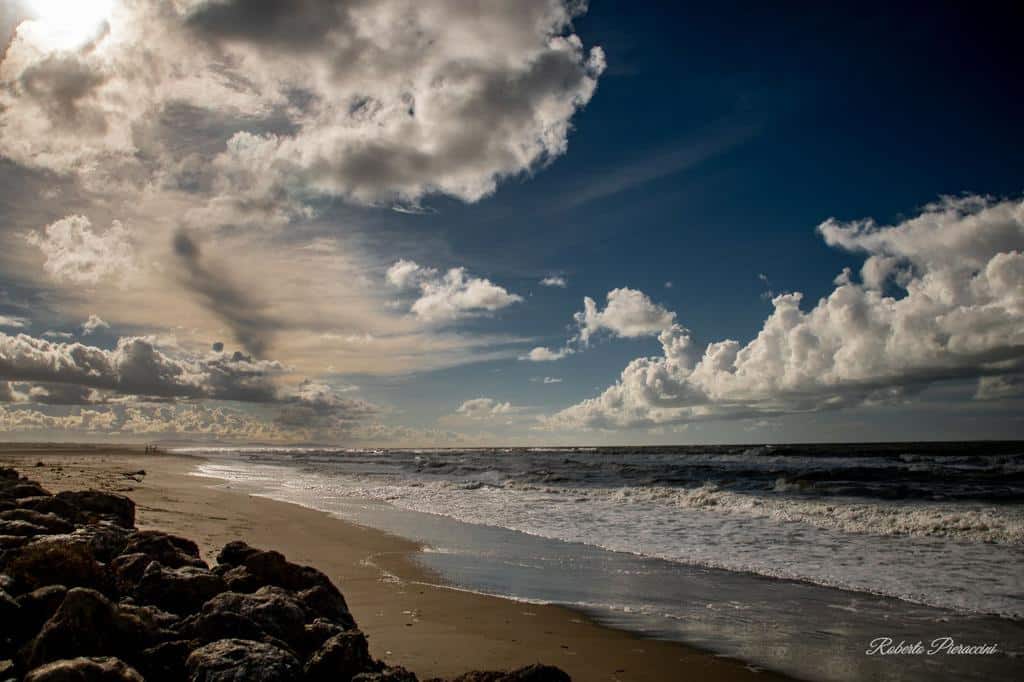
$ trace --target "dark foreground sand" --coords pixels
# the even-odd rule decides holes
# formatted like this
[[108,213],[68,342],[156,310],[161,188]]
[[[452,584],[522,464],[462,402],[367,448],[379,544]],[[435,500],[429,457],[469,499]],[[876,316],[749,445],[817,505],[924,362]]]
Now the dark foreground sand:
[[[416,544],[376,530],[344,522],[318,511],[235,492],[216,481],[188,475],[198,462],[192,457],[162,454],[149,456],[138,449],[82,446],[0,445],[0,465],[14,466],[52,491],[94,488],[130,495],[137,503],[137,526],[171,532],[196,540],[209,562],[227,541],[241,539],[257,547],[277,549],[295,562],[313,565],[328,575],[342,590],[361,629],[369,636],[372,656],[403,666],[423,677],[456,675],[467,670],[513,668],[540,661],[562,667],[578,682],[595,681],[778,680],[787,679],[770,673],[755,673],[742,664],[674,643],[649,640],[597,625],[580,614],[562,607],[530,605],[436,586],[441,580],[410,559],[418,549]],[[128,475],[143,469],[145,476]]]

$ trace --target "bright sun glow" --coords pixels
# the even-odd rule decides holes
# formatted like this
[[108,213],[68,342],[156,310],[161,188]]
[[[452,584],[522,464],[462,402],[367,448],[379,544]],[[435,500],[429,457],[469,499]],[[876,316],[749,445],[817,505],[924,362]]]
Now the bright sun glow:
[[77,47],[96,37],[103,25],[110,17],[115,0],[31,0],[30,9],[40,32],[46,43],[55,48],[66,49]]

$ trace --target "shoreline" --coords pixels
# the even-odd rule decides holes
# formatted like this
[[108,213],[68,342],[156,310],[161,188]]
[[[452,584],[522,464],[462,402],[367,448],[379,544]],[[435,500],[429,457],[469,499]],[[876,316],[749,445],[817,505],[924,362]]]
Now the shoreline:
[[[471,591],[454,586],[414,560],[422,545],[388,533],[342,520],[328,513],[231,489],[229,484],[191,474],[200,456],[182,453],[145,454],[140,448],[99,446],[10,444],[0,446],[0,463],[16,467],[53,491],[91,487],[129,495],[137,502],[139,528],[156,528],[195,539],[208,560],[227,542],[239,538],[254,546],[281,551],[295,562],[315,566],[327,574],[342,590],[357,621],[369,638],[372,655],[391,663],[399,663],[422,677],[455,675],[469,669],[510,669],[540,661],[563,668],[575,679],[652,682],[692,676],[710,680],[779,680],[792,679],[679,643],[652,639],[601,624],[583,612],[555,604],[539,604]],[[131,475],[145,469],[146,475]]]

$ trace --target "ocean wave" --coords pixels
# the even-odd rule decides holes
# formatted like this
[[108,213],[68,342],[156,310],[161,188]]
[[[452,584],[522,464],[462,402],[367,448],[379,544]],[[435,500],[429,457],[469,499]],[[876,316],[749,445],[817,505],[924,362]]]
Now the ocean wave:
[[962,505],[920,503],[896,505],[865,504],[857,502],[761,496],[730,492],[709,484],[695,488],[683,489],[672,487],[624,488],[605,493],[577,489],[566,494],[591,498],[602,497],[621,503],[650,503],[669,504],[678,508],[710,510],[720,513],[766,518],[782,523],[803,523],[822,528],[850,533],[882,535],[903,535],[950,538],[964,541],[1009,544],[1024,544],[1024,510],[990,507],[966,508]]
[[[1014,569],[1024,555],[1024,510],[1019,506],[990,507],[957,503],[863,503],[856,500],[819,500],[775,494],[742,494],[709,484],[685,488],[665,486],[569,487],[512,480],[488,481],[410,478],[404,473],[382,477],[327,469],[314,472],[286,464],[209,462],[198,467],[202,474],[246,484],[254,493],[327,511],[344,508],[347,500],[372,500],[413,512],[427,513],[464,522],[684,564],[751,573],[888,596],[929,605],[1016,618],[1024,617],[1018,594],[1019,578]],[[970,576],[987,576],[981,583]]]

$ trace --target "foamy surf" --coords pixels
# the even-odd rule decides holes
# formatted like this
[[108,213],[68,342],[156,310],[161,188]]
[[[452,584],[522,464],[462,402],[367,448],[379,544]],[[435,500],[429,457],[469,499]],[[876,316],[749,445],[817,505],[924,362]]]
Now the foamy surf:
[[[387,451],[285,449],[218,451],[198,467],[197,474],[225,481],[249,493],[298,504],[410,538],[427,545],[419,560],[444,576],[448,587],[535,603],[558,603],[580,609],[611,625],[685,641],[757,664],[814,679],[888,679],[885,668],[861,660],[856,670],[819,669],[832,632],[841,630],[847,643],[898,623],[910,637],[936,628],[1007,641],[1006,657],[1024,647],[1024,632],[1014,620],[1024,618],[1024,580],[1017,569],[1024,557],[1019,455],[943,456],[904,452],[882,456],[783,454],[772,448],[699,453],[559,450]],[[997,661],[980,666],[948,667],[946,679],[981,679],[1002,664]],[[935,671],[924,668],[898,679],[926,679]],[[773,635],[766,639],[762,623],[773,623]]]

